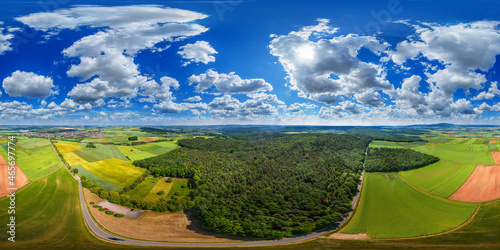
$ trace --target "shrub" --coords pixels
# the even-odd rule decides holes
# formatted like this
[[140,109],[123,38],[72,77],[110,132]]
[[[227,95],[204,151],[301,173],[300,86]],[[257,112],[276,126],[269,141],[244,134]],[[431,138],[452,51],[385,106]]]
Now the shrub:
[[104,212],[108,215],[112,215],[115,213],[111,211],[109,211]]
[[122,214],[115,214],[115,217],[120,218],[124,217],[124,215]]
[[181,188],[186,188],[186,186],[185,185],[181,185]]
[[107,209],[104,208],[100,208],[99,211],[105,211]]
[[96,208],[99,208],[99,205],[95,205],[92,207]]
[[162,190],[158,192],[157,195],[161,195],[165,194],[164,190]]
[[173,179],[171,178],[169,178],[165,181],[168,183],[172,183],[173,181]]
[[91,205],[95,204],[95,202],[90,202]]

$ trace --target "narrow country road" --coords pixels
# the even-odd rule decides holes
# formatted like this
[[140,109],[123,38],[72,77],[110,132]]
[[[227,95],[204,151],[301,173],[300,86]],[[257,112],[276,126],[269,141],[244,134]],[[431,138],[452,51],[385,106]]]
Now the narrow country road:
[[[83,190],[80,178],[76,175],[73,177],[78,181],[79,191],[80,203],[85,220],[89,228],[96,236],[108,241],[116,243],[129,245],[152,246],[181,247],[243,247],[280,245],[300,242],[316,238],[330,231],[335,229],[344,223],[354,211],[359,197],[364,177],[364,163],[363,166],[363,171],[361,175],[357,193],[353,199],[351,208],[336,222],[322,229],[306,234],[298,236],[275,240],[241,242],[227,243],[185,243],[163,242],[159,242],[136,240],[116,236],[106,232],[99,227],[94,221],[88,210],[83,194]],[[365,153],[365,160],[366,158],[367,150]]]

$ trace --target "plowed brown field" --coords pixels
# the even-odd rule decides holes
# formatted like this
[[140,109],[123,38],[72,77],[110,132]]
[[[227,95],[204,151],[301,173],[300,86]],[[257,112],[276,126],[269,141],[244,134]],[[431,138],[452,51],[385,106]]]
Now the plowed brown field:
[[0,197],[3,197],[9,194],[9,193],[14,190],[8,190],[8,188],[21,188],[26,185],[29,181],[28,177],[27,177],[17,164],[16,165],[15,183],[14,187],[9,185],[10,180],[8,178],[8,167],[10,166],[0,154]]
[[500,165],[488,166],[478,165],[475,169],[471,175],[463,185],[454,193],[449,197],[451,199],[466,202],[480,202],[492,200],[500,198]]

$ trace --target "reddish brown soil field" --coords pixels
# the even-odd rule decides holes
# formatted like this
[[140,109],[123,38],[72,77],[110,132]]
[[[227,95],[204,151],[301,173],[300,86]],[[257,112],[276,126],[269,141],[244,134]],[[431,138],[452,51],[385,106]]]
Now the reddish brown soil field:
[[145,142],[150,142],[155,141],[159,138],[157,137],[142,137],[139,139]]
[[[11,190],[6,189],[11,187],[9,184],[10,180],[8,178],[8,167],[10,166],[0,154],[0,197],[3,197],[9,194]],[[16,165],[15,185],[14,187],[19,189],[26,185],[29,181],[28,177],[27,177],[17,164]]]
[[491,152],[492,156],[494,160],[495,164],[500,164],[500,152]]
[[454,193],[449,197],[451,199],[466,202],[480,202],[492,200],[500,198],[500,165],[492,166],[488,166],[478,165],[475,169],[471,175],[463,185]]
[[496,142],[496,140],[491,140],[490,139],[489,144],[495,144]]
[[109,139],[107,138],[102,138],[100,139],[94,139],[91,141],[95,142],[99,142],[104,143],[109,142]]

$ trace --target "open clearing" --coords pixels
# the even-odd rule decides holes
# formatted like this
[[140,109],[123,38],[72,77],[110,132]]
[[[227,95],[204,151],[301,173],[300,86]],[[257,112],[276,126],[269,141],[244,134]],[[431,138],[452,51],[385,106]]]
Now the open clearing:
[[[162,198],[167,198],[168,195],[173,185],[173,182],[169,183],[165,182],[168,178],[169,177],[165,177],[161,179],[160,179],[145,198],[148,201],[156,202],[160,200]],[[166,193],[163,195],[158,195],[158,192],[161,191],[162,190]]]
[[463,185],[454,193],[450,197],[450,199],[467,202],[482,202],[496,199],[500,198],[500,165],[492,166],[488,166],[478,165],[474,171]]
[[407,183],[396,173],[368,173],[366,177],[365,184],[358,209],[351,221],[340,233],[355,234],[366,234],[372,238],[393,238],[419,236],[433,234],[446,231],[456,227],[468,220],[477,208],[477,204],[460,203],[435,197],[420,191],[414,188]]
[[383,141],[377,141],[375,140],[371,142],[370,147],[375,148],[385,147],[388,148],[403,148],[395,142]]
[[[187,242],[234,242],[234,240],[230,239],[225,236],[212,233],[207,231],[202,228],[200,223],[196,220],[192,214],[181,212],[172,213],[168,212],[162,213],[149,211],[145,211],[142,216],[137,219],[121,218],[117,218],[113,216],[107,215],[103,212],[89,205],[89,209],[98,223],[105,228],[113,233],[127,237],[138,239],[158,241]],[[93,201],[97,203],[103,200],[85,188],[84,191],[87,204]]]
[[146,178],[133,190],[131,190],[123,194],[134,200],[137,200],[145,198],[151,191],[158,181],[158,178]]
[[475,164],[466,164],[440,160],[441,161],[422,168],[400,172],[402,176],[415,185],[432,193],[444,198],[448,197],[461,187],[466,181],[475,168]]
[[17,188],[19,189],[23,187],[30,182],[28,178],[16,163],[15,168],[15,184],[14,186],[10,186],[8,177],[9,177],[8,173],[8,169],[10,166],[0,154],[0,197],[3,197],[9,194],[11,192],[6,188]]

